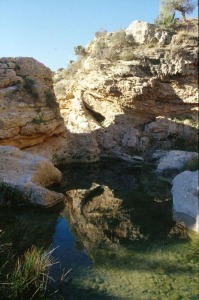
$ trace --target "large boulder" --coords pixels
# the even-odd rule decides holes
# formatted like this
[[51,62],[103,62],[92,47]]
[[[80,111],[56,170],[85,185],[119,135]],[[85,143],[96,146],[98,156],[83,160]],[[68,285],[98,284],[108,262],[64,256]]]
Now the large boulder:
[[0,58],[0,146],[8,145],[17,147],[22,149],[43,143],[44,142],[51,137],[59,135],[64,131],[64,126],[62,117],[60,116],[59,107],[54,94],[52,82],[52,73],[50,69],[46,67],[41,63],[32,58],[26,57],[18,57],[16,58]]
[[173,205],[174,219],[179,222],[180,221],[184,222],[186,226],[194,230],[199,232],[199,197],[198,199],[199,186],[198,182],[199,176],[199,171],[192,172],[188,171],[184,171],[176,176],[173,180],[172,184],[173,184],[172,190],[173,200]]
[[24,152],[15,147],[9,146],[1,146],[0,149],[0,204],[16,204],[11,202],[14,201],[18,202],[23,201],[33,205],[38,205],[40,206],[49,207],[55,204],[64,200],[64,195],[51,191],[46,188],[54,183],[59,183],[61,180],[61,172],[53,166],[52,162],[42,157],[30,154],[31,153]]
[[171,40],[171,38],[168,33],[168,32],[158,29],[154,24],[149,24],[151,23],[144,22],[137,20],[136,20],[132,22],[126,30],[127,37],[128,36],[132,36],[134,40],[136,43],[143,44],[153,42],[155,41],[162,45],[169,44]]

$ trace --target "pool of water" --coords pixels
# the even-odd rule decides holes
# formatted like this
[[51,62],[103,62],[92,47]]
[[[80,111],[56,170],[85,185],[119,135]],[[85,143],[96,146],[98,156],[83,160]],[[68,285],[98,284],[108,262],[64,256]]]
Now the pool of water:
[[60,216],[57,220],[56,228],[53,238],[52,248],[55,248],[53,255],[60,263],[53,265],[52,274],[59,279],[62,272],[67,273],[59,287],[64,299],[137,299],[199,299],[198,262],[197,257],[194,253],[198,239],[197,235],[187,231],[182,225],[172,221],[172,204],[169,184],[158,179],[154,172],[147,170],[133,169],[129,164],[116,162],[110,163],[102,162],[97,164],[87,165],[69,165],[62,168],[63,180],[59,189],[67,195],[67,203]]
[[64,207],[50,210],[40,210],[36,208],[26,209],[0,210],[0,228],[5,234],[0,237],[6,241],[12,241],[17,247],[23,251],[24,243],[28,247],[34,244],[38,247],[54,249],[52,253],[54,263],[49,274],[54,278],[53,289],[60,291],[59,295],[55,293],[50,299],[80,300],[113,299],[124,300],[157,299],[180,299],[189,300],[199,299],[198,235],[185,229],[183,225],[173,221],[171,193],[171,187],[169,183],[159,180],[153,170],[131,168],[131,164],[120,162],[101,162],[95,164],[83,165],[79,164],[62,166],[63,179],[60,186],[54,188],[66,194],[67,200]]

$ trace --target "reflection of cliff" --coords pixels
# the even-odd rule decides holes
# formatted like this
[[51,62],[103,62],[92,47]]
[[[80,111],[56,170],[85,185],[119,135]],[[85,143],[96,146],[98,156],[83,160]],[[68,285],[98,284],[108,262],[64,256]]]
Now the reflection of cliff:
[[[95,173],[94,165],[86,175],[87,181],[86,183],[80,169],[74,171],[68,183],[67,200],[67,208],[64,213],[69,220],[72,228],[76,233],[78,240],[84,247],[91,258],[96,259],[99,253],[105,249],[114,250],[119,244],[133,243],[144,240],[166,238],[170,235],[174,223],[172,220],[172,212],[169,187],[166,183],[159,182],[159,189],[157,179],[151,173],[148,178],[141,174],[134,174],[130,172],[126,174],[128,179],[125,186],[122,185],[122,177],[125,176],[124,169],[128,170],[128,166],[123,164],[117,167],[113,166],[112,170],[103,168]],[[80,189],[73,189],[78,182]],[[93,177],[96,183],[92,184]],[[89,173],[92,174],[89,179]],[[121,173],[118,171],[122,169]]]

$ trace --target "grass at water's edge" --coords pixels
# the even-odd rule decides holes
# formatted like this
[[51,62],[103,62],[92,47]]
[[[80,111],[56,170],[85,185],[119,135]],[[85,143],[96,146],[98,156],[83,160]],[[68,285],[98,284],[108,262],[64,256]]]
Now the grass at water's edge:
[[48,273],[49,269],[52,265],[52,261],[50,255],[51,253],[42,249],[39,249],[33,246],[22,255],[18,257],[10,250],[6,249],[6,244],[0,246],[0,299],[44,299],[47,292],[47,286],[49,279]]
[[9,299],[18,299],[22,300],[33,299],[47,299],[52,290],[50,285],[53,281],[49,274],[52,265],[56,263],[52,257],[53,250],[49,250],[52,242],[52,238],[57,218],[57,213],[53,213],[49,211],[45,211],[34,208],[30,210],[21,208],[15,208],[15,210],[2,208],[0,212],[0,299],[4,300]]

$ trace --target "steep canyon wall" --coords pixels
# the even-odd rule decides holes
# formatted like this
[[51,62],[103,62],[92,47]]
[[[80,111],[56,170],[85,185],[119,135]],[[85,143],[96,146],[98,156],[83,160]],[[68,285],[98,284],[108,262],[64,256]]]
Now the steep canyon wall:
[[135,21],[127,29],[111,33],[99,32],[79,56],[79,61],[71,63],[68,69],[59,70],[54,76],[54,90],[53,92],[52,72],[42,64],[31,58],[0,58],[0,145],[7,145],[16,146],[27,151],[39,154],[51,159],[56,163],[62,163],[74,161],[96,161],[103,157],[117,157],[130,156],[142,153],[146,158],[150,156],[150,152],[157,148],[170,149],[181,147],[183,140],[183,147],[196,144],[197,140],[198,99],[197,94],[198,72],[197,39],[194,31],[178,32],[172,36],[151,24]]

